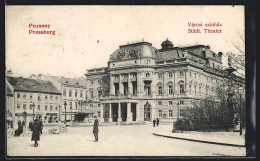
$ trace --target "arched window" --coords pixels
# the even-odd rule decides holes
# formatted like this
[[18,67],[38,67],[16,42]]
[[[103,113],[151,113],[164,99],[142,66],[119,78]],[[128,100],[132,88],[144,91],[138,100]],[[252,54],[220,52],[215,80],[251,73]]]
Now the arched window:
[[180,94],[184,93],[184,81],[181,81],[177,84],[179,84],[179,92]]
[[162,82],[158,83],[157,87],[158,85],[158,94],[161,95],[163,94],[162,87],[162,83],[160,83]]
[[90,98],[93,98],[94,96],[93,89],[91,87],[89,90],[90,94]]
[[173,94],[173,83],[170,81],[168,84],[168,94],[171,94],[169,95]]

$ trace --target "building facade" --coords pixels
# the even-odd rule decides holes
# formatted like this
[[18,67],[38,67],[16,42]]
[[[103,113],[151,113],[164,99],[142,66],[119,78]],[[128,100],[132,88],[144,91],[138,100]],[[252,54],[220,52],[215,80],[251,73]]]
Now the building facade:
[[68,121],[79,121],[77,122],[87,121],[89,117],[90,118],[98,111],[93,108],[91,110],[87,105],[86,99],[87,95],[87,82],[85,78],[68,78],[55,76],[47,75],[40,75],[42,74],[38,75],[38,79],[51,81],[58,90],[62,93],[61,98],[61,121],[67,120]]
[[167,39],[161,45],[161,49],[157,49],[148,42],[141,42],[119,46],[119,49],[112,53],[107,67],[91,69],[87,69],[86,75],[88,83],[88,89],[89,103],[98,107],[100,118],[106,122],[133,122],[152,121],[155,117],[163,121],[168,122],[176,121],[177,118],[182,117],[185,106],[192,106],[192,102],[205,98],[209,96],[216,97],[216,87],[224,84],[225,78],[225,73],[222,66],[222,55],[221,51],[217,54],[211,50],[209,46],[199,45],[184,47],[174,47],[173,43]]
[[[25,123],[27,127],[30,121],[33,121],[34,118],[42,119],[43,123],[54,123],[58,121],[60,104],[61,102],[61,94],[50,81],[45,81],[26,78],[19,77],[12,77],[6,76],[6,84],[7,88],[9,88],[13,95],[13,99],[9,100],[12,107],[12,117],[14,128],[17,128],[17,124],[19,120]],[[7,106],[8,108],[8,103]]]

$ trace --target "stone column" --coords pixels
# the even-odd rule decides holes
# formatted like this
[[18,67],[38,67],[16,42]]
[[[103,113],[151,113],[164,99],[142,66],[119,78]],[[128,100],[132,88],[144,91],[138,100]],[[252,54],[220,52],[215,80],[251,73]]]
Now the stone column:
[[128,74],[128,95],[132,95],[133,93],[133,88],[132,83],[130,79],[130,74]]
[[131,103],[129,102],[127,102],[127,116],[126,120],[127,122],[131,122],[132,121],[131,108]]
[[115,95],[115,90],[114,87],[115,89],[113,81],[113,77],[114,76],[110,75],[110,95]]
[[123,87],[122,78],[120,73],[119,76],[119,95],[121,95],[125,92],[122,91],[124,90]]
[[103,104],[104,103],[100,104],[100,122],[104,122],[103,109]]
[[140,112],[138,111],[140,111],[139,107],[140,109],[139,104],[138,102],[136,105],[136,122],[139,122],[140,120]]
[[109,115],[108,122],[112,122],[112,105],[113,104],[109,103]]
[[143,94],[142,87],[141,88],[142,85],[141,80],[142,82],[141,77],[141,72],[138,72],[137,75],[137,95],[140,96]]
[[164,72],[163,75],[163,96],[165,97],[167,93],[167,87],[166,82],[167,76],[167,72]]
[[121,103],[119,101],[118,106],[118,115],[117,122],[121,122],[122,121],[121,114]]

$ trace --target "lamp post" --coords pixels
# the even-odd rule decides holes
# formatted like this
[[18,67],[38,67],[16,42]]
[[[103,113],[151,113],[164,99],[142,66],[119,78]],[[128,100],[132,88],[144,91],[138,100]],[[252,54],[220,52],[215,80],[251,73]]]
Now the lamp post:
[[179,110],[180,102],[178,102],[177,105],[177,121],[179,118]]
[[60,121],[60,112],[61,106],[59,104],[59,123]]
[[243,92],[243,87],[239,87],[240,103],[240,108],[239,112],[240,116],[240,135],[242,135],[242,111],[241,113],[242,99],[241,99]]
[[65,113],[65,119],[64,123],[66,124],[66,105],[67,105],[66,101],[64,101],[64,105]]
[[34,110],[35,104],[33,102],[32,106],[33,110],[33,122],[34,120]]

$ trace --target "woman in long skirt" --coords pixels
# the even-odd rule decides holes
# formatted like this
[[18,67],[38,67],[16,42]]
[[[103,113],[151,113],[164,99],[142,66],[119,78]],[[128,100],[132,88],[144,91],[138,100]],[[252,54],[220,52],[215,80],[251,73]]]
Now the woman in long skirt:
[[38,119],[35,119],[33,125],[32,126],[32,130],[31,128],[32,132],[32,136],[31,141],[35,141],[34,147],[37,147],[38,146],[38,142],[36,142],[40,140],[40,136],[41,126]]

